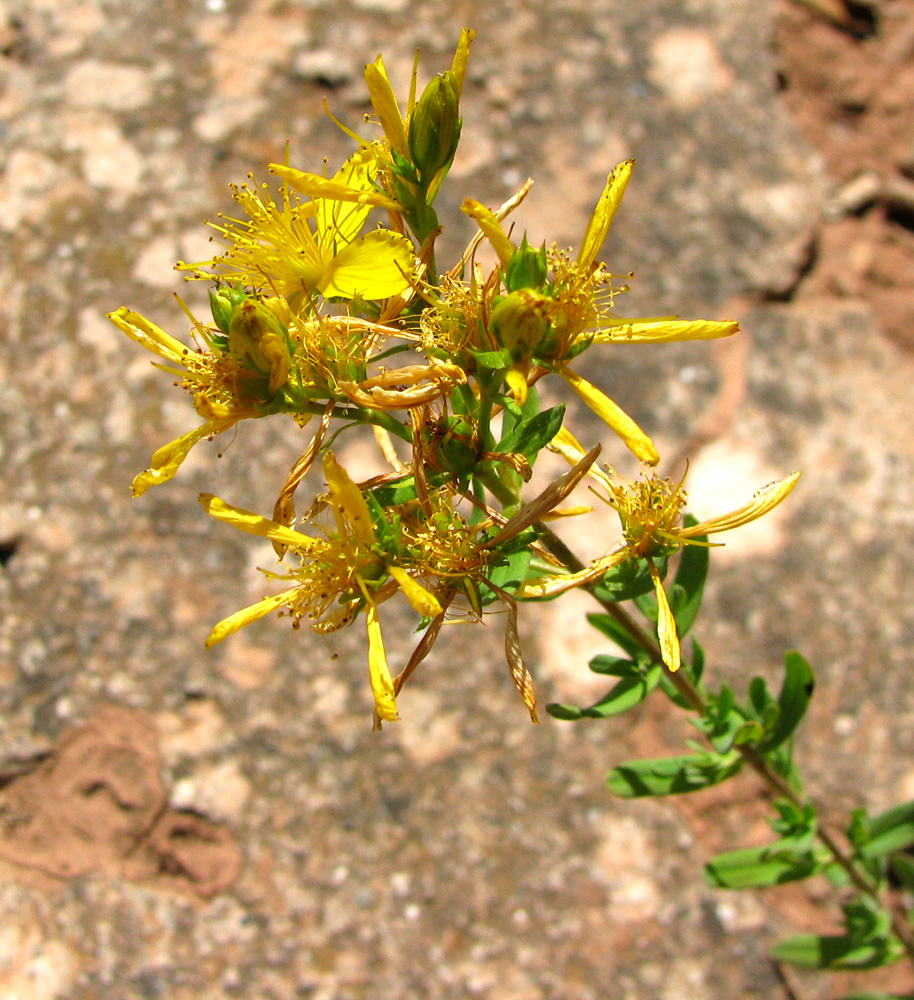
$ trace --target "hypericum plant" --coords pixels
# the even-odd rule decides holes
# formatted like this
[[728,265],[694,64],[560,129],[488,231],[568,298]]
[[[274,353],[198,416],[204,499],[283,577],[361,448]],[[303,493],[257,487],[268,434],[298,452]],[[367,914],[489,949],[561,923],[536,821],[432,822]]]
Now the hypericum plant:
[[[576,252],[514,240],[502,223],[524,198],[531,182],[495,211],[467,198],[461,207],[479,229],[457,262],[441,271],[434,249],[441,228],[433,204],[454,158],[461,132],[460,101],[473,31],[463,31],[450,69],[434,78],[417,99],[415,66],[404,115],[379,56],[364,72],[379,129],[368,139],[342,126],[358,148],[331,178],[271,163],[279,191],[252,182],[233,189],[244,218],[212,222],[225,251],[208,261],[178,264],[189,278],[211,282],[212,324],[190,317],[193,349],[127,307],[109,314],[116,327],[163,359],[162,369],[179,377],[203,423],[158,450],[132,484],[135,496],[172,478],[193,446],[249,419],[283,415],[314,430],[267,518],[204,493],[200,502],[212,517],[272,541],[281,566],[267,576],[289,585],[215,625],[208,647],[275,610],[324,634],[364,619],[376,727],[399,718],[398,696],[448,619],[480,620],[493,609],[504,614],[506,663],[533,721],[538,721],[533,681],[522,656],[518,632],[519,604],[552,599],[577,587],[590,592],[605,610],[588,618],[622,653],[593,658],[589,669],[617,679],[607,695],[591,707],[548,706],[555,719],[604,719],[634,707],[656,689],[689,713],[701,739],[681,758],[631,761],[612,770],[608,787],[621,797],[691,793],[730,778],[749,765],[775,794],[774,844],[720,855],[706,867],[712,884],[730,888],[766,886],[824,873],[844,891],[845,934],[834,936],[801,935],[776,946],[776,956],[801,964],[864,969],[914,955],[908,919],[882,898],[888,885],[914,889],[914,803],[873,818],[855,812],[844,844],[819,825],[792,758],[791,739],[813,692],[812,669],[798,653],[787,654],[785,683],[776,698],[757,676],[742,702],[726,684],[714,693],[703,679],[704,655],[697,641],[681,647],[698,614],[709,558],[709,537],[761,517],[787,498],[799,473],[764,487],[742,508],[698,524],[687,516],[684,485],[656,475],[657,448],[638,424],[579,371],[578,356],[624,345],[731,336],[737,322],[618,317],[614,299],[626,289],[598,258],[632,172],[632,159],[612,170]],[[565,406],[540,407],[536,386],[557,375],[645,466],[633,483],[597,463],[601,445],[585,449],[564,424]],[[587,515],[591,508],[561,506],[584,478],[620,518],[620,531],[598,559],[584,565],[548,526],[559,517]],[[399,593],[425,629],[408,661],[394,676],[385,653],[378,607]],[[330,447],[338,434],[368,424],[391,472],[360,482],[343,467]],[[544,448],[564,456],[571,469],[530,497],[524,491]],[[300,517],[293,502],[298,485],[316,464],[327,488]],[[485,239],[498,261],[487,273],[475,257]],[[640,625],[625,607],[631,604],[647,623]],[[378,228],[363,231],[372,213]]]

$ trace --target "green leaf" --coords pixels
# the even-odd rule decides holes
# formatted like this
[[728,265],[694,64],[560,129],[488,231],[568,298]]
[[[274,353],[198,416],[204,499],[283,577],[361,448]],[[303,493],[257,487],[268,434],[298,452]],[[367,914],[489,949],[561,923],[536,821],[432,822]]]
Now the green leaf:
[[595,718],[605,718],[620,714],[641,703],[658,684],[663,669],[657,666],[649,669],[643,677],[631,677],[620,680],[605,697],[582,712],[582,717]]
[[630,659],[603,654],[599,654],[588,661],[590,670],[599,674],[621,677],[641,676],[641,669],[638,663]]
[[817,856],[811,852],[799,852],[785,849],[780,842],[770,845],[722,853],[711,860],[705,867],[704,871],[706,880],[716,887],[729,889],[764,888],[804,879],[820,872],[828,862],[827,856]]
[[509,450],[523,453],[529,460],[538,454],[546,444],[552,440],[561,428],[566,406],[562,404],[543,411],[535,416],[522,427],[516,445]]
[[511,366],[512,360],[510,350],[501,350],[503,351],[483,352],[471,352],[478,366],[484,368],[494,371],[498,371],[506,369]]
[[860,853],[864,858],[880,857],[907,847],[914,843],[914,802],[907,802],[891,808],[877,816],[870,819],[868,824],[869,836],[867,843],[861,848]]
[[[652,593],[654,588],[646,560],[627,559],[607,572],[596,586],[594,594],[598,600],[616,603],[634,599],[644,594]],[[666,558],[654,559],[662,577],[666,571]]]
[[[526,578],[529,564],[532,556],[530,548],[523,548],[511,553],[505,557],[504,561],[487,570],[487,577],[496,587],[509,593],[513,593]],[[499,598],[484,582],[480,586],[480,593],[484,604],[488,604]]]
[[575,706],[558,703],[551,703],[546,705],[546,711],[553,717],[562,721],[577,721],[583,718],[583,710]]
[[742,759],[737,752],[722,755],[703,753],[686,756],[648,760],[635,760],[618,766],[611,771],[607,779],[607,785],[614,794],[622,798],[679,794],[696,791],[713,786],[736,774],[741,769]]
[[822,936],[811,934],[799,934],[778,943],[771,951],[772,958],[803,967],[841,969],[869,969],[878,968],[894,963],[903,956],[904,951],[900,943],[893,938],[877,938],[862,942],[849,935]]
[[589,613],[586,618],[590,624],[617,645],[634,660],[644,653],[640,646],[626,629],[611,616],[603,613]]
[[914,891],[914,860],[905,854],[895,854],[889,860],[889,864],[891,872],[899,882],[909,891]]
[[[673,582],[673,587],[680,587],[682,595],[676,602],[671,604],[680,638],[684,637],[692,626],[697,616],[701,603],[710,560],[710,548],[700,545],[685,545]],[[685,526],[690,527],[697,523],[696,519],[690,515],[685,518]],[[707,540],[701,537],[700,541]]]
[[815,681],[811,666],[798,652],[793,651],[786,653],[785,662],[786,677],[778,699],[779,714],[767,738],[758,746],[762,754],[774,749],[791,737],[805,714],[814,691]]

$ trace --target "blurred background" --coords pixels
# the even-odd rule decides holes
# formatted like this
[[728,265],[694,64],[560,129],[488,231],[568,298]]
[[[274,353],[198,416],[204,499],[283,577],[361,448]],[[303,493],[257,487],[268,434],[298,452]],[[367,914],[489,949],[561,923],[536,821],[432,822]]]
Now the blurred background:
[[[678,801],[615,802],[602,785],[609,768],[630,757],[675,754],[694,731],[660,699],[614,721],[531,725],[504,665],[500,625],[450,629],[401,697],[402,721],[374,735],[361,632],[346,630],[324,640],[267,619],[208,653],[202,646],[212,623],[261,596],[270,547],[210,521],[195,502],[201,489],[264,512],[306,440],[291,425],[248,422],[235,440],[200,444],[174,481],[132,501],[128,485],[155,449],[198,422],[186,396],[103,316],[125,304],[182,338],[188,329],[174,292],[205,316],[205,286],[183,283],[172,264],[213,256],[204,219],[233,208],[228,187],[285,155],[301,170],[335,169],[353,147],[322,107],[358,131],[369,108],[361,68],[382,51],[396,90],[405,94],[416,47],[422,48],[421,82],[448,67],[462,26],[477,29],[462,104],[465,138],[440,200],[443,260],[474,231],[457,207],[466,195],[497,206],[531,176],[534,191],[513,218],[533,242],[577,243],[611,167],[632,155],[638,166],[603,254],[613,272],[635,274],[619,313],[740,319],[744,332],[727,343],[605,349],[588,354],[588,375],[654,435],[668,470],[689,456],[692,508],[703,517],[742,505],[757,488],[799,467],[804,479],[785,507],[716,550],[700,634],[713,678],[744,688],[756,672],[777,682],[785,650],[799,647],[817,672],[819,688],[797,746],[810,789],[837,823],[857,804],[877,810],[914,795],[912,649],[913,298],[914,14],[910,0],[727,0],[461,0],[7,0],[0,21],[0,766],[0,993],[23,1000],[496,998],[502,1000],[829,998],[851,991],[852,977],[783,974],[765,951],[780,934],[835,926],[835,900],[824,884],[735,896],[705,886],[700,867],[713,853],[766,839],[765,800],[751,777]],[[585,664],[601,647],[577,599],[522,609],[521,626],[541,702],[591,703],[607,686]],[[385,629],[392,661],[403,663],[416,638],[392,619]],[[580,438],[601,431],[569,400]],[[342,459],[355,467],[370,450],[353,438]],[[866,981],[910,989],[897,972]]]

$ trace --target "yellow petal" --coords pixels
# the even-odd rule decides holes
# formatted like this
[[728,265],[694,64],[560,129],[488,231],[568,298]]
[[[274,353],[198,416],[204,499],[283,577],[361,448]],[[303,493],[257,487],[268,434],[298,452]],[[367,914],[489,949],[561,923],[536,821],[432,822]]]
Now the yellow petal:
[[634,163],[634,159],[629,159],[616,166],[609,176],[603,192],[589,221],[578,253],[577,262],[586,267],[592,264],[600,250],[608,233],[611,223],[617,211],[628,183]]
[[210,494],[202,493],[199,498],[201,504],[210,515],[219,520],[232,525],[250,534],[265,537],[271,540],[293,548],[300,552],[307,551],[322,543],[317,540],[271,520],[244,509],[232,506]]
[[557,370],[576,393],[623,441],[632,452],[642,461],[653,466],[659,462],[659,454],[651,440],[632,419],[615,403],[589,382],[563,364],[558,366]]
[[593,343],[616,343],[621,342],[648,343],[714,339],[730,336],[739,331],[739,323],[734,321],[685,320],[676,319],[663,319],[659,320],[609,320],[593,337]]
[[169,481],[174,476],[192,448],[201,440],[224,430],[233,425],[235,421],[225,421],[211,420],[158,449],[152,456],[150,468],[134,478],[131,486],[134,497],[138,497],[151,487]]
[[663,661],[671,672],[677,671],[681,664],[680,645],[675,621],[658,570],[652,561],[648,558],[648,566],[655,589],[658,603],[658,637]]
[[597,560],[589,566],[575,573],[540,577],[527,580],[513,595],[519,600],[555,597],[566,591],[596,582],[610,569],[624,561],[629,555],[625,549]]
[[389,573],[397,582],[410,604],[417,612],[425,617],[432,618],[442,614],[442,608],[436,597],[422,586],[400,567],[388,565],[387,569]]
[[388,230],[378,229],[356,239],[340,250],[328,264],[317,288],[326,298],[337,297],[350,299],[357,296],[367,300],[380,300],[399,294],[409,287],[415,268],[415,258],[412,245],[407,238]]
[[345,516],[355,540],[368,549],[375,543],[376,538],[372,520],[368,506],[361,492],[348,473],[336,460],[332,452],[327,451],[323,459],[323,469],[333,503]]
[[298,170],[279,163],[270,163],[270,172],[280,177],[291,187],[300,193],[316,199],[326,199],[397,210],[401,207],[396,201],[378,191],[352,187],[337,180]]
[[402,117],[381,55],[374,62],[366,65],[364,72],[371,102],[391,147],[404,157],[409,158],[407,138]]
[[225,618],[214,627],[206,641],[206,648],[210,648],[247,625],[264,617],[290,601],[298,588],[291,589],[266,598]]
[[[550,449],[555,451],[561,455],[572,465],[576,465],[587,452],[570,431],[563,426],[549,444]],[[595,464],[588,470],[587,475],[594,478],[607,488],[611,488],[614,480]]]
[[467,198],[461,206],[461,210],[476,221],[482,231],[494,248],[502,266],[506,267],[515,249],[502,228],[496,214],[477,201]]
[[368,600],[366,612],[369,650],[368,654],[370,681],[375,704],[375,711],[378,719],[385,721],[396,721],[399,717],[397,710],[394,683],[388,666],[377,607],[373,602]]
[[676,530],[676,536],[682,538],[691,538],[733,529],[760,518],[782,502],[792,490],[800,477],[801,472],[796,472],[781,480],[770,484],[757,492],[749,503],[735,511],[702,522],[692,527]]
[[121,307],[107,314],[107,318],[123,333],[152,352],[168,360],[182,364],[190,355],[197,356],[197,352],[186,346],[140,314],[125,307]]
[[528,387],[527,380],[523,373],[515,368],[511,368],[506,373],[505,380],[517,405],[523,406],[526,401],[528,394]]

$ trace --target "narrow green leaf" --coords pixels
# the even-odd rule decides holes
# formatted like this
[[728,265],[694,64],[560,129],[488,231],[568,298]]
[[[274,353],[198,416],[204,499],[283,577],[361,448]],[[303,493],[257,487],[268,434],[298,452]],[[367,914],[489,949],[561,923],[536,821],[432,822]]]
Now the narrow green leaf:
[[543,411],[535,416],[521,428],[516,445],[510,450],[520,452],[530,460],[541,451],[555,436],[561,428],[566,406],[562,404]]
[[895,854],[889,860],[889,865],[892,873],[901,884],[910,891],[914,891],[914,861],[907,854]]
[[786,653],[785,662],[786,677],[778,699],[779,712],[777,720],[765,741],[760,745],[759,750],[764,753],[774,749],[791,737],[802,719],[807,709],[815,687],[814,675],[811,666],[798,652],[793,651]]
[[[646,560],[641,559],[637,560],[632,559],[624,561],[606,573],[595,589],[595,596],[600,600],[616,603],[634,599],[642,595],[652,593],[654,588]],[[666,558],[655,559],[655,563],[663,576],[666,570]]]
[[817,857],[809,852],[797,852],[780,848],[777,843],[767,846],[737,850],[720,854],[711,860],[704,868],[706,881],[717,887],[731,889],[762,888],[804,879],[821,871],[828,862],[826,857]]
[[914,801],[895,806],[875,817],[869,819],[869,839],[860,852],[864,858],[880,857],[907,847],[914,843]]
[[608,614],[598,613],[589,613],[586,618],[590,624],[617,645],[633,659],[637,659],[639,654],[643,653],[639,644],[635,641],[627,630]]
[[607,785],[614,794],[622,798],[679,794],[696,791],[713,786],[736,774],[741,768],[742,760],[738,753],[722,755],[704,753],[679,757],[632,761],[618,766],[611,771],[607,779]]
[[546,710],[550,715],[559,720],[566,721],[579,721],[583,716],[583,711],[579,708],[575,706],[557,703],[551,703],[546,706]]
[[804,967],[842,969],[870,969],[882,967],[893,963],[903,956],[903,949],[900,943],[893,938],[882,938],[861,942],[849,935],[823,936],[811,934],[799,934],[780,942],[772,948],[771,955],[775,959]]
[[599,654],[588,662],[590,670],[599,674],[621,677],[635,677],[641,675],[641,669],[638,663],[629,659],[603,654]]
[[605,697],[582,712],[583,717],[594,718],[607,718],[624,712],[642,702],[658,684],[663,669],[658,666],[650,668],[644,677],[631,677],[620,680]]
[[511,356],[510,351],[506,350],[501,351],[487,352],[471,352],[478,366],[495,371],[506,369],[511,366]]
[[[495,566],[488,569],[487,577],[497,588],[512,594],[526,578],[529,564],[533,554],[529,548],[524,548],[513,552],[505,557],[504,561]],[[480,586],[483,602],[487,604],[497,599],[497,595],[484,583]]]

